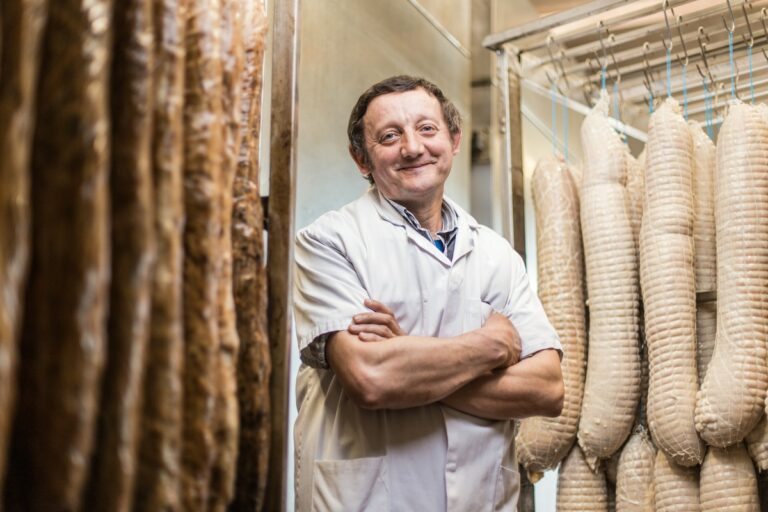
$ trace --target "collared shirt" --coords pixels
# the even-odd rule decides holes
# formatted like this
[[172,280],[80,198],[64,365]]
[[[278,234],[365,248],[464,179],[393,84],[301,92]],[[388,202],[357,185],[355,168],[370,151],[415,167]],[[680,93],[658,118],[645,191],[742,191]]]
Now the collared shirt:
[[384,199],[396,209],[408,222],[414,229],[428,240],[436,245],[440,249],[437,243],[442,243],[443,248],[440,250],[445,253],[449,260],[452,259],[453,254],[458,223],[458,214],[454,208],[448,202],[443,201],[441,209],[442,225],[442,229],[436,233],[438,239],[433,239],[429,230],[422,227],[417,218],[406,208],[398,203],[387,198],[381,195]]
[[[521,336],[523,359],[543,349],[561,349],[558,338],[529,284],[522,260],[502,237],[480,225],[466,212],[446,198],[458,214],[453,256],[451,260],[405,220],[398,210],[382,199],[374,187],[358,200],[337,211],[327,213],[297,234],[294,301],[297,340],[303,356],[319,335],[346,329],[366,298],[378,300],[390,307],[403,330],[415,336],[450,337],[481,327],[494,310],[511,319]],[[513,510],[520,480],[515,467],[513,422],[481,419],[437,403],[399,410],[359,408],[347,395],[333,371],[307,365],[315,362],[305,359],[296,380],[298,413],[295,430],[297,510]]]
[[[438,250],[445,253],[446,257],[451,260],[453,256],[458,225],[458,212],[449,202],[443,201],[441,209],[442,229],[437,232],[438,239],[433,239],[429,230],[422,227],[417,218],[404,206],[387,198],[379,192],[379,197],[392,206],[408,223],[413,229],[436,246]],[[301,353],[302,359],[312,366],[323,368],[329,368],[326,356],[326,343],[333,332],[321,334],[308,346]],[[439,247],[437,242],[441,243],[443,247]]]

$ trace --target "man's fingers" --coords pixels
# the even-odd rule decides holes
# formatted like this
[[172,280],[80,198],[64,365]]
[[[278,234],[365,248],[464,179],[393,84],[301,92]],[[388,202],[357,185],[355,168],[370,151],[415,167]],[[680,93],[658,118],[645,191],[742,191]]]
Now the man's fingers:
[[376,312],[382,313],[394,316],[394,314],[392,310],[381,302],[371,299],[364,299],[364,305],[369,308]]
[[367,333],[374,334],[381,337],[386,338],[390,338],[396,335],[390,330],[388,326],[384,325],[376,324],[351,324],[348,329],[349,332],[353,334]]
[[362,341],[367,342],[378,341],[382,341],[386,339],[375,334],[367,332],[363,332],[358,335],[358,338]]
[[353,317],[353,323],[358,324],[371,324],[386,325],[394,332],[400,329],[393,315],[381,313],[361,313]]

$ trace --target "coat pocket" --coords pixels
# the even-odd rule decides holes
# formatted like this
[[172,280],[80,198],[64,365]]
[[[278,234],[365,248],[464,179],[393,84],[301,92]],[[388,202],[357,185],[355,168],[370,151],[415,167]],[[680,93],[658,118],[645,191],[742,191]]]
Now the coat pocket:
[[319,460],[315,462],[314,479],[314,486],[312,500],[312,510],[320,512],[342,511],[346,512],[367,511],[387,511],[389,507],[389,494],[386,482],[386,465],[384,457],[374,457],[345,460]]
[[494,500],[494,511],[505,511],[512,512],[516,510],[520,486],[520,476],[518,470],[501,466],[497,479]]

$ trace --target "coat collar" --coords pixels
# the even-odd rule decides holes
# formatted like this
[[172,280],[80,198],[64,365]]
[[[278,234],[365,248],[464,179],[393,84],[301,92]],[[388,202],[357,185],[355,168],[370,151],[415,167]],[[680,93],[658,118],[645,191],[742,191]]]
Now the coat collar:
[[446,256],[414,229],[407,221],[381,194],[374,185],[368,191],[364,197],[371,202],[381,219],[393,225],[403,227],[410,241],[445,265],[451,267],[474,248],[480,226],[472,216],[448,197],[443,198],[457,213],[457,221],[458,231],[456,237],[456,245],[454,249],[453,260],[449,261]]

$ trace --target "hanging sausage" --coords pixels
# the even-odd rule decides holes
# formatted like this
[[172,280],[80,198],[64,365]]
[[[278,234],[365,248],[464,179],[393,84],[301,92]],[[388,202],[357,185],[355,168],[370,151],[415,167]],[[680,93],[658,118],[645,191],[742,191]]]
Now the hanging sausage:
[[607,486],[604,472],[601,468],[595,471],[590,468],[578,444],[574,444],[569,454],[564,460],[559,469],[557,491],[557,511],[562,512],[574,512],[586,510],[597,512],[608,512],[608,505]]
[[216,453],[211,474],[211,492],[209,500],[209,511],[224,511],[233,497],[239,435],[238,428],[239,418],[237,396],[237,361],[239,345],[233,296],[232,271],[232,238],[231,234],[233,193],[233,182],[241,138],[240,123],[240,105],[243,61],[242,22],[239,1],[223,0],[221,6],[222,38],[223,88],[222,101],[224,139],[220,183],[220,213],[221,217],[220,248],[221,271],[218,294],[218,314],[219,343],[216,358],[216,377],[217,385],[214,427]]
[[586,345],[585,310],[583,292],[583,262],[577,185],[565,165],[552,157],[541,160],[534,171],[532,182],[533,197],[536,213],[538,295],[550,321],[557,331],[563,346],[562,370],[565,388],[563,411],[558,418],[535,417],[522,420],[516,439],[516,447],[519,460],[528,471],[532,481],[538,480],[536,474],[555,467],[567,454],[575,441],[584,386]]
[[5,361],[0,367],[0,496],[5,466],[16,392],[17,343],[19,338],[24,285],[26,280],[30,249],[30,157],[34,125],[34,104],[40,58],[42,32],[47,14],[47,0],[4,0],[0,22],[0,213],[0,276],[0,361]]
[[765,299],[765,291],[768,287],[768,225],[765,221],[768,216],[768,131],[767,106],[732,105],[719,133],[715,187],[715,211],[717,258],[717,330],[714,352],[698,397],[696,409],[696,427],[709,445],[724,447],[739,442],[753,429],[763,414],[768,383],[768,368],[765,334],[768,330],[768,303]]
[[190,0],[186,31],[186,67],[184,113],[184,202],[185,212],[183,285],[185,349],[182,466],[182,509],[191,512],[206,510],[208,506],[210,478],[214,455],[214,419],[217,384],[217,359],[219,343],[218,314],[218,291],[221,268],[220,259],[221,235],[221,171],[223,150],[222,85],[221,43],[220,39],[221,5],[219,0]]
[[658,450],[654,466],[654,474],[655,508],[656,512],[700,512],[699,489],[699,466],[684,467],[677,464],[665,455],[664,451]]
[[58,0],[50,2],[43,46],[36,109],[36,125],[33,146],[31,192],[32,218],[32,245],[29,282],[26,292],[20,357],[19,394],[8,476],[6,510],[78,510],[92,452],[105,351],[109,280],[109,190],[108,185],[110,134],[108,93],[112,12],[111,0]]
[[270,355],[267,336],[265,255],[263,244],[263,212],[261,208],[259,189],[259,155],[258,151],[264,52],[267,29],[267,15],[260,0],[251,0],[243,4],[245,57],[241,123],[243,134],[234,184],[233,222],[232,229],[233,251],[233,278],[237,323],[240,345],[238,365],[238,393],[240,417],[240,433],[235,498],[232,507],[234,511],[258,511],[263,509],[266,485],[270,438],[270,401],[269,397]]
[[133,507],[139,512],[161,510],[180,511],[179,490],[181,439],[183,344],[182,317],[182,240],[184,217],[182,180],[185,31],[187,0],[163,0],[153,2],[153,25],[155,45],[153,84],[152,167],[154,190],[154,232],[157,254],[152,282],[149,344],[147,348],[143,395],[143,407]]
[[648,424],[655,444],[677,463],[686,466],[698,465],[703,458],[704,448],[693,424],[697,385],[695,322],[696,318],[693,228],[694,213],[693,194],[693,149],[690,131],[676,102],[669,97],[651,116],[647,147],[644,206],[640,240],[640,274],[645,316],[644,325],[648,348],[650,377],[648,395]]
[[759,512],[756,474],[752,463],[742,442],[725,449],[712,447],[708,451],[701,467],[700,482],[700,503],[702,512]]
[[585,165],[581,190],[581,222],[584,245],[589,303],[590,325],[587,374],[578,437],[580,445],[591,464],[598,458],[607,458],[617,451],[629,435],[634,423],[640,392],[640,359],[638,343],[638,324],[639,298],[637,256],[628,204],[627,181],[627,149],[608,122],[608,97],[605,92],[582,124],[582,138],[585,155]]
[[152,22],[152,6],[149,0],[115,0],[114,35],[110,97],[112,137],[110,184],[111,198],[111,266],[112,278],[109,301],[107,362],[103,380],[96,442],[85,499],[85,509],[127,512],[131,507],[146,346],[149,332],[150,288],[154,262],[153,200],[150,145],[152,106],[152,86],[151,81],[154,48]]
[[616,482],[616,512],[627,511],[645,512],[653,502],[652,486],[654,465],[656,454],[656,450],[645,428],[640,425],[629,439],[622,449],[618,464]]
[[[716,160],[715,144],[698,125],[688,122],[693,142],[694,160],[694,221],[693,225],[694,251],[694,264],[696,287],[696,292],[716,291],[716,255],[714,205],[714,180]],[[716,330],[716,305],[712,302],[698,302],[697,307],[696,325],[697,341],[697,361],[699,385],[703,383],[705,373],[714,349]]]

